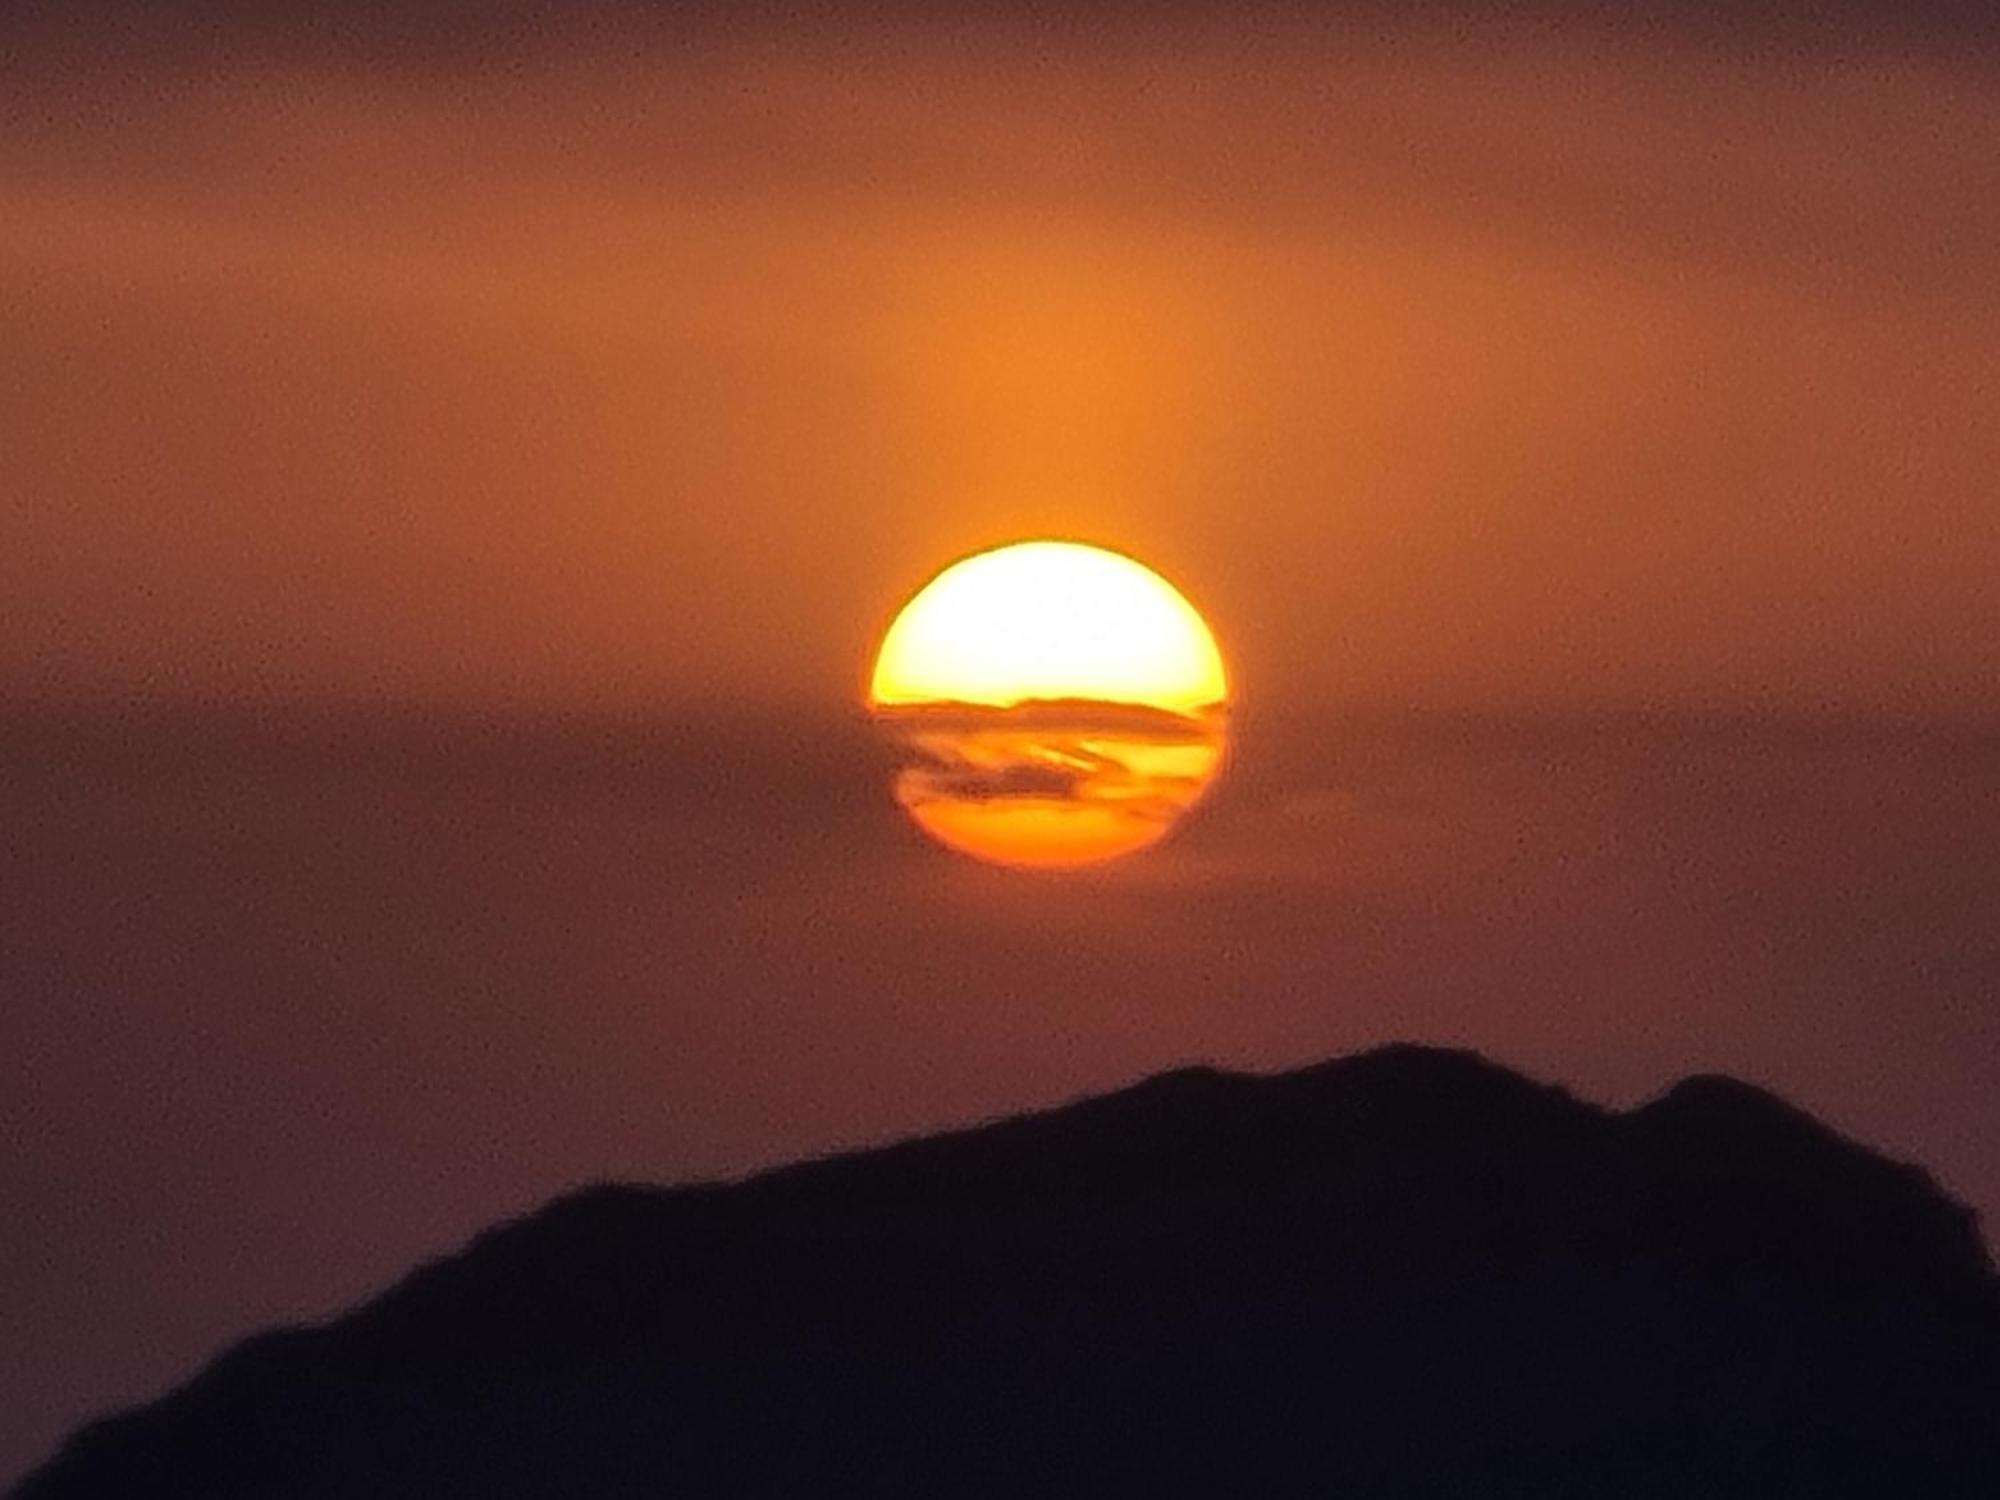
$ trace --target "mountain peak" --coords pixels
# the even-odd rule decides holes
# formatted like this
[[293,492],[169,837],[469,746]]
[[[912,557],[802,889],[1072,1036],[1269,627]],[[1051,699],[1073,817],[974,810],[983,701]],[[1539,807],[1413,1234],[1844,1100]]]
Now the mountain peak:
[[1829,1134],[1814,1117],[1764,1088],[1726,1074],[1700,1073],[1679,1079],[1645,1109],[1762,1119],[1765,1123],[1784,1124]]
[[736,1183],[583,1189],[423,1270],[366,1307],[320,1328],[253,1340],[160,1404],[87,1430],[17,1494],[23,1500],[161,1495],[523,1497],[659,1493],[984,1494],[1274,1490],[1306,1480],[1350,1494],[1597,1492],[1632,1496],[1905,1493],[1888,1479],[1922,1472],[1926,1496],[1993,1492],[2000,1456],[1987,1419],[2000,1389],[2000,1291],[1964,1213],[1915,1170],[1882,1160],[1763,1090],[1723,1077],[1693,1077],[1633,1113],[1616,1115],[1467,1052],[1399,1044],[1270,1076],[1190,1066],[1054,1110],[776,1170]]

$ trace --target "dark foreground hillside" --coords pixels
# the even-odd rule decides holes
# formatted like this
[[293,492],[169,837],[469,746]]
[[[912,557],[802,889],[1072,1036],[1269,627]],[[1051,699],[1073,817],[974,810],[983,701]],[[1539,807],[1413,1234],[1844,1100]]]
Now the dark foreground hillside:
[[19,1500],[83,1497],[504,1497],[1157,1494],[1388,1496],[1990,1496],[2000,1493],[2000,1289],[1970,1217],[1913,1169],[1881,1160],[1757,1089],[1722,1078],[1689,1079],[1643,1109],[1614,1115],[1465,1054],[1396,1047],[1273,1078],[1184,1071],[1050,1113],[712,1187],[590,1189],[499,1229],[332,1325],[252,1340],[165,1401],[89,1428],[16,1493]]

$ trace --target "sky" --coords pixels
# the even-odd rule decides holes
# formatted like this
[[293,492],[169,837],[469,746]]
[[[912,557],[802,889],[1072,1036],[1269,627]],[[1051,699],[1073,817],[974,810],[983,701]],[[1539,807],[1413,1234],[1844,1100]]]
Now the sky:
[[[1470,1045],[1593,1097],[1630,1102],[1706,1067],[1765,1081],[2000,1216],[1990,1103],[2000,1085],[2000,502],[2000,51],[1976,8],[1854,5],[1807,25],[1733,7],[1339,10],[768,11],[725,19],[614,8],[337,6],[274,21],[260,7],[18,6],[0,26],[0,1202],[0,1482],[91,1412],[161,1390],[260,1325],[332,1312],[505,1214],[601,1176],[679,1181],[1049,1102],[1192,1059],[1272,1069],[1398,1037]],[[1177,837],[1128,863],[1061,880],[982,868],[927,846],[888,794],[892,755],[859,712],[875,642],[907,595],[953,557],[1035,534],[1101,541],[1161,569],[1215,628],[1235,692],[1228,769]]]
[[1758,703],[1990,712],[2000,703],[1995,305],[2000,296],[2000,105],[1986,51],[1629,35],[1601,27],[1417,28],[1193,15],[980,27],[971,20],[666,31],[601,25],[458,52],[317,36],[24,46],[0,108],[0,248],[10,509],[0,683],[28,694],[122,691],[260,698],[598,704],[846,698],[893,603],[946,559],[1020,534],[1059,533],[1122,545],[1186,584],[1226,638],[1246,693],[1444,705]]

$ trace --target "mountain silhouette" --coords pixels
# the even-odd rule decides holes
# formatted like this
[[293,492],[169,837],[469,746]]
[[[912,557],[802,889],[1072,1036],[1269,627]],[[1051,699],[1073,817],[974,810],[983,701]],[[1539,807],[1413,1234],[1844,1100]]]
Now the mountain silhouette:
[[1694,1077],[1632,1112],[1611,1112],[1462,1052],[1395,1046],[1272,1077],[1187,1069],[1045,1113],[781,1169],[735,1184],[591,1187],[492,1231],[335,1322],[251,1339],[163,1401],[85,1429],[15,1497],[413,1497],[1257,1495],[1605,1497],[2000,1495],[2000,1287],[1972,1217],[1914,1168],[1884,1160],[1754,1086]]

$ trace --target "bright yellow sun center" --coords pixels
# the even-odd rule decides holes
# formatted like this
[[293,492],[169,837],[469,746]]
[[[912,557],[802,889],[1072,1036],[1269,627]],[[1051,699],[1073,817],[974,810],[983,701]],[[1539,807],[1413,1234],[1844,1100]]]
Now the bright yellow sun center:
[[1113,551],[1071,542],[1033,540],[964,558],[937,575],[899,614],[882,642],[870,693],[877,704],[952,701],[1008,706],[1031,699],[1080,699],[1144,704],[1186,713],[1222,703],[1227,695],[1224,668],[1214,640],[1199,614],[1174,587],[1144,565]]
[[1071,542],[1033,540],[978,554],[945,568],[904,607],[884,637],[872,676],[869,700],[901,754],[895,795],[922,830],[951,848],[1002,864],[1056,867],[1098,863],[1159,841],[1200,796],[1219,764],[1227,680],[1215,640],[1195,608],[1162,577],[1122,554]]

